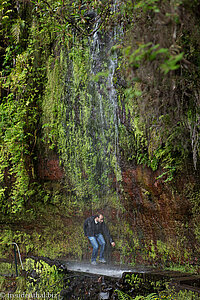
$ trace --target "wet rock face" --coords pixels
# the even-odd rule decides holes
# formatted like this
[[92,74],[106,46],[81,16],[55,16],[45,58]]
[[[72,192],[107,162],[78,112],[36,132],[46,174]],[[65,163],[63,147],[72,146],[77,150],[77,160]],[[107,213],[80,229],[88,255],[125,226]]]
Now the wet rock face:
[[[164,183],[164,179],[157,179],[159,172],[153,172],[150,168],[139,166],[136,167],[124,169],[122,173],[125,196],[124,204],[126,209],[129,220],[135,233],[139,238],[142,243],[153,243],[155,246],[158,240],[164,245],[164,244],[174,252],[174,260],[176,255],[176,250],[178,250],[180,256],[185,247],[194,248],[196,241],[193,234],[194,228],[192,223],[191,208],[191,204],[187,198],[183,194],[184,184],[188,184],[182,180],[180,187],[176,186],[173,191],[172,187]],[[163,254],[169,250],[164,250],[158,249]],[[155,254],[157,254],[157,249],[155,249]],[[188,231],[188,223],[190,225]],[[183,238],[185,241],[183,244]]]
[[43,180],[47,180],[54,181],[61,180],[64,176],[64,172],[60,164],[58,155],[54,154],[52,154],[47,157],[44,157],[40,156],[38,160],[37,169],[38,177]]
[[[122,169],[122,178],[123,190],[120,197],[122,203],[126,211],[121,217],[129,224],[133,234],[127,234],[127,237],[122,237],[135,252],[134,257],[127,258],[127,262],[131,262],[134,258],[136,263],[161,263],[167,264],[168,262],[181,263],[188,261],[192,262],[193,258],[197,257],[196,250],[196,244],[194,223],[194,219],[192,213],[192,205],[188,199],[184,194],[184,189],[187,184],[185,177],[180,178],[173,190],[171,185],[166,184],[162,178],[158,179],[161,171],[154,172],[149,168],[141,166],[131,166]],[[61,181],[66,175],[60,165],[58,156],[52,154],[47,157],[40,157],[38,164],[38,176],[43,181],[47,181],[52,188],[57,189],[54,185],[58,183],[62,185]],[[111,207],[106,207],[104,210],[105,217],[112,223],[112,234],[115,227],[120,225],[116,221],[117,211]],[[116,247],[114,254],[113,260],[120,261],[120,250]],[[84,211],[85,218],[91,215],[92,211]],[[114,235],[113,238],[119,243],[119,237]],[[139,243],[136,247],[134,239]],[[190,183],[194,181],[191,177]],[[86,258],[90,260],[90,255]],[[125,230],[122,235],[126,234]]]

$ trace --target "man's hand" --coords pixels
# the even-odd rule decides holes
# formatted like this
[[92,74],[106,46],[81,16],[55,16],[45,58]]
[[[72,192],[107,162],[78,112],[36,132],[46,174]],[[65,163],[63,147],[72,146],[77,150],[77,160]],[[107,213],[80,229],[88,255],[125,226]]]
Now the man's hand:
[[111,244],[113,248],[115,246],[115,242],[113,242]]

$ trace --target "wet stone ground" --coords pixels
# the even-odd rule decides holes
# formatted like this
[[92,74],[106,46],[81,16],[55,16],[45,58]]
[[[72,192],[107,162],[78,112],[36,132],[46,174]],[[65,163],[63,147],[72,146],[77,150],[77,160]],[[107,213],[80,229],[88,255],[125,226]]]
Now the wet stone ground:
[[[156,292],[155,288],[150,281],[142,279],[143,276],[138,277],[134,275],[135,283],[133,283],[133,278],[131,273],[124,273],[122,278],[113,278],[105,276],[101,276],[81,274],[74,274],[72,273],[64,278],[64,282],[65,288],[60,292],[61,299],[108,299],[119,299],[118,294],[118,290],[128,294],[132,297],[136,297],[138,295],[147,295],[150,293]],[[160,285],[156,287],[157,290],[165,290],[164,281],[160,281]]]
[[134,274],[129,268],[120,266],[106,265],[99,264],[95,267],[88,263],[72,263],[59,260],[52,261],[45,258],[42,259],[50,265],[54,265],[63,272],[63,288],[60,292],[60,299],[91,299],[95,300],[104,299],[121,299],[118,295],[118,290],[128,294],[132,297],[136,297],[138,295],[145,295],[165,289],[166,278],[155,278],[152,282],[150,270],[144,268],[134,269]]
[[[148,278],[147,274],[143,273],[132,272],[128,268],[124,268],[110,265],[99,265],[95,267],[88,263],[67,263],[62,260],[52,260],[42,257],[31,257],[36,262],[40,262],[41,259],[51,266],[55,266],[62,274],[62,288],[59,293],[59,299],[94,299],[92,300],[101,299],[119,299],[118,294],[118,290],[122,291],[132,297],[139,295],[147,295],[151,293],[165,288],[164,284],[165,280],[159,280],[159,286],[152,284],[151,278]],[[39,274],[33,270],[32,270],[28,277],[37,280],[38,285],[40,281]]]
[[119,283],[116,279],[107,278],[103,276],[87,275],[79,274],[81,275],[72,275],[65,278],[64,281],[66,288],[61,291],[60,296],[64,299],[118,299],[117,295],[115,292],[116,289],[121,288],[121,284],[119,279]]

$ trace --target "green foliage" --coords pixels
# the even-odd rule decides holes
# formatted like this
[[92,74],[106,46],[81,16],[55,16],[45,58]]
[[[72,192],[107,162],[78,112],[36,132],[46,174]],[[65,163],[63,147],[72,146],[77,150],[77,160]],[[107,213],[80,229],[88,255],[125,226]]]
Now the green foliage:
[[139,9],[146,11],[144,12],[152,10],[156,13],[158,13],[160,11],[157,5],[158,0],[142,0],[140,1],[136,1],[136,3],[134,7],[136,10]]
[[[68,256],[77,259],[81,260],[83,253],[87,251],[87,239],[83,238],[84,234],[83,233],[82,224],[74,224],[67,226],[67,221],[66,219],[63,225],[63,220],[59,219],[55,220],[54,213],[56,213],[52,211],[46,206],[46,210],[48,210],[48,216],[43,212],[38,208],[38,213],[37,217],[38,223],[44,222],[46,224],[45,231],[40,228],[34,228],[32,233],[28,232],[24,230],[2,230],[0,248],[0,253],[2,258],[8,259],[9,257],[13,257],[13,261],[14,263],[13,251],[13,247],[12,243],[14,242],[18,244],[21,253],[25,255],[34,254],[32,255],[45,256],[51,258],[57,258],[61,256]],[[68,237],[63,239],[63,236]],[[75,226],[77,230],[74,230]],[[53,231],[56,234],[52,234]]]
[[[166,48],[161,48],[159,44],[154,45],[150,42],[146,44],[139,44],[138,48],[132,52],[131,50],[131,46],[128,46],[128,47],[124,49],[124,56],[128,59],[129,65],[133,68],[139,68],[142,62],[147,61],[161,60],[162,62],[164,59],[164,62],[160,64],[160,69],[164,72],[165,76],[169,71],[177,70],[180,66],[178,63],[182,60],[183,56],[183,52],[179,54],[175,55],[170,54],[170,50]],[[137,78],[133,78],[134,81]]]
[[[150,138],[146,136],[146,127],[144,121],[140,119],[137,114],[138,107],[137,106],[137,101],[143,101],[143,96],[140,86],[141,79],[138,77],[133,77],[128,87],[125,91],[125,97],[126,113],[130,112],[132,116],[131,123],[134,136],[134,143],[131,145],[132,149],[132,156],[128,159],[136,159],[138,164],[145,164],[149,166],[154,170],[158,168],[161,161],[164,171],[162,176],[167,175],[167,181],[172,181],[176,166],[181,162],[172,156],[172,152],[176,150],[172,148],[172,139],[177,136],[178,127],[174,128],[164,146],[160,146],[162,137],[154,133],[154,126],[148,129]],[[136,50],[132,51],[130,46],[124,49],[124,55],[129,64],[130,67],[136,70],[141,67],[142,63],[150,62],[150,63],[156,60],[160,61],[160,69],[166,74],[170,71],[178,68],[177,62],[182,59],[183,53],[176,56],[172,56],[167,48],[161,48],[159,44],[154,45],[150,42],[146,44],[140,44]],[[177,151],[183,151],[182,147]],[[163,59],[165,63],[162,63]]]
[[141,252],[143,252],[144,260],[148,261],[156,266],[161,265],[166,269],[174,270],[182,272],[196,273],[198,268],[197,263],[197,258],[192,259],[193,255],[190,248],[185,246],[185,238],[181,232],[179,233],[177,228],[177,235],[178,239],[176,241],[170,238],[165,242],[159,239],[155,242],[151,241],[145,243]]
[[[173,57],[169,52],[169,49],[165,48],[160,48],[159,44],[154,45],[150,42],[146,44],[139,44],[138,48],[132,52],[131,50],[131,46],[128,46],[128,47],[124,49],[124,54],[126,58],[129,62],[130,66],[134,68],[138,68],[140,65],[142,61],[146,60],[153,61],[159,58],[157,57],[161,55],[167,58],[165,62],[166,66],[169,66],[168,71],[164,73],[166,74],[169,70],[173,70],[179,67],[180,66],[176,66],[176,63],[182,58],[183,54],[178,55]],[[161,68],[164,69],[164,65],[165,64],[161,65]]]
[[122,264],[126,264],[131,262],[132,266],[133,264],[134,266],[136,257],[136,253],[140,248],[140,246],[139,241],[137,237],[134,237],[134,233],[129,224],[125,222],[123,222],[123,224],[117,232],[114,231],[116,230],[114,227],[112,233],[119,236],[117,244],[117,248],[119,249],[120,253],[120,263]]
[[194,226],[194,230],[196,238],[199,242],[200,238],[200,227],[199,223],[200,205],[200,194],[199,187],[197,187],[191,183],[188,183],[187,187],[185,189],[185,194],[188,200],[192,205],[192,209]]
[[[26,278],[20,276],[16,280],[16,288],[12,295],[14,297],[19,297],[19,295],[29,295],[33,297],[42,297],[47,298],[52,297],[56,297],[63,287],[63,277],[62,271],[58,270],[55,266],[51,266],[43,261],[41,260],[36,262],[33,259],[27,258],[24,264],[25,270],[27,274]],[[2,284],[2,291],[4,290],[4,286]]]
[[[49,0],[44,2],[33,0],[22,4],[10,1],[1,2],[0,8],[2,47],[1,58],[2,69],[0,86],[4,99],[1,104],[1,162],[0,175],[3,182],[0,188],[0,197],[3,211],[15,213],[22,211],[24,207],[36,193],[35,159],[37,159],[36,148],[39,144],[40,112],[44,145],[48,145],[49,151],[59,152],[66,172],[69,176],[67,184],[72,193],[76,194],[75,198],[96,200],[107,195],[110,185],[109,174],[114,173],[119,183],[122,178],[114,144],[117,139],[111,107],[107,100],[108,89],[106,83],[109,72],[109,66],[102,67],[93,77],[103,92],[100,99],[98,93],[92,93],[91,77],[88,38],[95,32],[94,19],[96,12],[99,32],[110,32],[116,24],[123,24],[129,31],[142,19],[156,18],[164,8],[158,0],[138,1],[122,1],[114,7],[111,1],[74,1],[70,2]],[[181,165],[181,161],[188,157],[190,150],[189,139],[185,147],[181,141],[187,126],[184,118],[171,127],[163,121],[167,113],[153,111],[148,115],[143,110],[146,93],[144,89],[145,82],[140,73],[143,68],[156,65],[159,77],[172,76],[181,69],[184,60],[199,57],[192,40],[190,52],[185,53],[184,48],[178,45],[163,46],[162,42],[142,39],[129,44],[127,34],[124,50],[118,39],[115,51],[122,51],[122,67],[128,72],[126,77],[127,85],[123,90],[122,101],[125,106],[126,115],[130,115],[130,128],[120,124],[119,137],[120,151],[129,162],[135,160],[139,164],[146,164],[154,170],[163,167],[163,178],[168,181],[172,181],[177,170]],[[104,130],[100,130],[101,120],[95,121],[93,105],[97,106],[100,100],[107,121]],[[164,16],[171,18],[170,11],[178,16],[178,8],[188,1],[176,1],[170,4],[173,9],[165,12]],[[197,121],[189,124],[192,138],[192,145],[196,145],[192,132]],[[195,162],[199,153],[197,147],[192,147]],[[187,34],[181,38],[186,50],[189,44],[186,40]],[[190,12],[197,6],[197,1],[190,5]],[[170,46],[174,46],[179,52],[175,54]],[[155,97],[152,95],[146,111]],[[45,201],[50,198],[45,194]],[[88,12],[94,13],[92,18]],[[143,22],[149,26],[150,22]],[[67,114],[67,120],[63,120]],[[195,141],[199,141],[196,135]]]
[[198,300],[199,298],[199,294],[192,291],[184,290],[177,292],[173,289],[169,287],[167,287],[167,289],[159,294],[158,298],[156,299],[160,300],[164,299],[175,300],[183,300],[181,299],[188,300]]
[[[146,278],[141,274],[126,274],[125,280],[130,286],[134,288],[134,291],[138,294],[142,293],[144,295],[150,294],[148,293],[152,291],[155,292],[162,291],[165,287],[165,280],[161,279],[162,280],[151,280],[151,276]],[[155,293],[150,295],[149,296],[155,295]]]
[[[99,198],[106,208],[110,203],[119,208],[119,199],[113,191],[115,176],[117,189],[122,179],[119,158],[122,165],[128,163],[146,164],[155,171],[161,167],[164,171],[158,178],[170,183],[193,153],[194,167],[198,169],[199,149],[199,111],[198,107],[200,58],[199,51],[199,29],[198,14],[194,13],[199,1],[159,1],[153,0],[143,1],[120,1],[114,9],[111,1],[32,1],[4,1],[0,3],[0,35],[1,39],[0,52],[0,91],[1,95],[0,114],[0,203],[6,222],[10,220],[7,216],[16,215],[18,219],[26,218],[34,220],[40,201],[46,206],[38,211],[43,214],[49,203],[60,208],[69,217],[80,211],[84,202],[90,210],[92,202],[94,208],[99,208]],[[13,236],[9,231],[2,237],[5,242],[16,240],[23,244],[23,250],[27,253],[34,250],[42,255],[56,256],[60,249],[81,259],[86,243],[80,244],[81,235],[74,233],[73,227],[69,227],[70,242],[57,241],[54,236],[50,236],[52,228],[46,230],[43,237],[40,232],[33,235],[17,232]],[[112,51],[108,50],[108,55],[101,56],[101,60],[105,62],[95,74],[91,74],[91,37],[97,29],[102,39],[105,32],[111,33],[116,25],[123,26],[124,39],[118,40]],[[53,183],[40,183],[36,171],[38,156],[48,157],[51,153],[60,155],[60,161],[66,175],[62,182],[54,191]],[[187,248],[181,257],[179,246],[151,243],[144,251],[145,258],[151,262],[157,260],[157,254],[163,257],[161,263],[166,264],[169,257],[176,256],[180,263],[183,256],[189,257]],[[112,82],[117,90],[118,104],[114,117],[112,104],[108,100],[110,66],[108,62],[116,60],[116,52],[121,61]],[[119,247],[122,261],[129,260],[125,256],[133,257],[140,246],[136,238],[132,239],[133,245],[124,237],[119,239]],[[194,195],[190,195],[192,200],[196,239],[200,236],[198,213],[198,191]],[[125,236],[131,237],[134,231],[124,226]],[[88,15],[88,11],[97,13],[97,23]],[[181,11],[187,12],[185,18],[191,19],[191,23],[184,21]],[[115,117],[121,114],[121,121],[116,122]],[[61,238],[63,231],[61,227],[58,234]],[[101,94],[97,92],[96,85],[101,90]],[[101,110],[101,116],[95,113]],[[52,227],[57,230],[56,223]],[[156,28],[162,28],[159,33]]]
[[[172,3],[166,3],[165,8],[159,1],[137,1],[132,11],[131,8],[131,1],[127,1],[126,19],[128,15],[131,26],[127,26],[126,46],[118,45],[117,48],[122,54],[122,62],[120,66],[121,72],[127,79],[126,87],[122,91],[121,101],[124,104],[127,116],[130,116],[128,123],[120,132],[120,140],[123,156],[129,160],[136,160],[137,163],[141,163],[151,167],[154,171],[161,167],[163,168],[163,173],[161,176],[165,182],[173,181],[177,172],[182,169],[185,160],[190,159],[191,145],[193,154],[194,168],[197,166],[198,139],[196,130],[197,126],[194,99],[190,98],[190,104],[192,107],[192,121],[188,121],[187,110],[185,107],[187,100],[174,103],[174,110],[172,110],[172,103],[174,99],[183,99],[181,95],[185,95],[186,86],[190,89],[192,85],[191,94],[194,92],[193,88],[198,90],[198,84],[194,84],[190,80],[194,75],[195,71],[191,69],[186,71],[185,62],[189,64],[187,58],[191,61],[195,60],[195,65],[199,66],[196,55],[193,51],[196,46],[192,50],[191,44],[196,44],[198,38],[192,34],[191,28],[185,29],[190,31],[190,37],[177,39],[176,43],[166,30],[169,41],[164,42],[163,36],[155,29],[154,24],[160,24],[159,16],[158,12],[166,16],[166,22],[170,22],[167,28],[176,27],[177,21],[184,23],[179,13],[179,8],[187,3],[183,1],[176,1]],[[169,12],[172,7],[174,11],[173,17]],[[179,83],[184,81],[184,87]]]
[[[1,262],[0,265],[0,276],[5,275],[11,275],[15,274],[15,266],[13,262],[13,264],[9,263],[7,263]],[[0,288],[2,288],[1,285]]]
[[[116,124],[114,119],[113,106],[110,105],[106,81],[109,74],[108,63],[110,58],[105,58],[107,61],[101,66],[102,70],[96,74],[91,73],[90,50],[86,39],[79,40],[76,36],[73,47],[68,53],[64,48],[58,57],[54,60],[50,57],[48,67],[48,78],[43,105],[43,127],[44,143],[49,145],[49,149],[58,149],[66,174],[68,174],[68,181],[71,191],[75,195],[75,199],[96,202],[100,198],[104,199],[109,196],[111,179],[110,181],[109,174],[115,173],[117,180],[121,180],[121,173],[116,156]],[[97,90],[97,85],[101,85],[102,95]],[[51,67],[53,61],[53,68]]]
[[118,298],[120,300],[129,300],[134,298],[131,297],[127,294],[126,294],[123,292],[119,290],[115,290],[116,294],[117,292]]
[[[24,163],[24,157],[28,151],[25,143],[24,146],[24,130],[25,122],[23,121],[25,117],[25,110],[21,109],[23,107],[16,108],[15,103],[12,101],[14,97],[10,97],[10,101],[5,104],[1,104],[1,118],[3,122],[3,127],[1,131],[1,162],[2,160],[1,169],[1,175],[2,179],[6,180],[5,175],[5,170],[10,166],[9,170],[8,179],[13,179],[14,183],[13,188],[10,194],[10,201],[6,201],[2,208],[10,210],[10,209],[14,212],[21,209],[23,201],[26,196],[27,188],[29,183],[29,179]],[[3,184],[1,190],[1,203],[4,203],[7,191],[3,181]]]
[[128,299],[132,300],[130,299],[134,300],[132,299],[137,300],[148,300],[159,299],[157,295],[154,293],[152,293],[148,295],[145,297],[146,296],[141,296],[139,295],[133,298],[131,297],[127,294],[122,291],[118,290],[114,291],[117,293],[118,297],[119,300],[130,300]]
[[16,43],[19,43],[20,41],[20,37],[25,26],[25,21],[20,18],[18,19],[17,20],[15,24],[13,24],[11,31],[11,33]]
[[[1,116],[1,133],[0,131],[1,147],[0,151],[2,163],[0,167],[0,171],[2,179],[1,197],[2,208],[5,212],[5,208],[9,212],[15,213],[21,210],[25,204],[34,193],[34,188],[30,181],[34,176],[33,163],[28,166],[27,161],[31,157],[33,157],[33,153],[35,142],[35,131],[34,127],[37,121],[38,111],[36,107],[34,107],[34,91],[37,95],[37,89],[34,90],[32,86],[29,88],[26,81],[28,75],[27,70],[27,56],[26,53],[18,56],[16,68],[9,76],[6,83],[2,86],[5,88],[9,87],[11,91],[1,104],[0,110]],[[24,88],[28,91],[24,93],[25,98],[21,98],[20,94]],[[5,182],[11,182],[6,187]]]
[[[37,128],[42,110],[43,143],[48,145],[50,151],[60,152],[65,169],[69,176],[68,181],[70,190],[76,194],[77,198],[88,199],[92,197],[95,202],[102,193],[107,193],[110,182],[107,175],[114,172],[117,180],[121,181],[121,174],[114,147],[114,122],[110,105],[107,100],[107,92],[106,79],[109,73],[108,65],[101,69],[93,78],[101,87],[103,94],[99,100],[97,93],[93,94],[87,90],[94,89],[91,85],[88,37],[95,31],[93,21],[86,12],[90,11],[98,13],[99,30],[109,31],[115,23],[130,20],[145,17],[152,11],[156,16],[160,9],[160,3],[155,0],[133,2],[129,1],[120,3],[120,7],[113,9],[111,1],[97,3],[95,0],[90,3],[77,1],[73,2],[53,1],[33,1],[14,11],[11,7],[11,1],[1,2],[2,34],[6,36],[6,42],[4,48],[1,86],[8,91],[2,106],[2,128],[8,128],[2,135],[3,144],[1,161],[3,162],[0,172],[2,180],[11,179],[11,186],[1,185],[0,195],[4,212],[7,208],[14,213],[21,211],[24,206],[36,192],[32,184],[35,179],[34,162],[36,158],[35,152],[39,133]],[[155,120],[155,113],[149,117],[139,109],[145,96],[142,86],[142,80],[139,70],[146,66],[156,64],[162,77],[179,69],[183,59],[183,52],[173,54],[171,49],[150,41],[136,41],[135,45],[127,44],[122,53],[126,70],[134,70],[134,76],[127,76],[127,86],[122,97],[125,105],[126,115],[130,115],[131,130],[127,130],[126,126],[120,124],[119,139],[121,150],[127,160],[136,160],[138,164],[145,164],[156,170],[160,166],[164,167],[163,176],[167,181],[171,181],[182,159],[187,158],[189,148],[177,143],[175,150],[173,145],[179,134],[181,139],[182,133],[179,129],[185,124],[183,119],[174,129],[166,131],[166,125],[160,125],[166,115],[161,112],[159,121]],[[96,104],[101,100],[106,119],[109,120],[109,130],[100,131],[100,120],[95,121],[93,116],[92,105]],[[14,123],[7,124],[8,120],[4,115],[11,109],[10,118]],[[119,42],[114,51],[120,51],[122,47]],[[154,128],[164,128],[156,135]],[[175,10],[183,3],[175,2]],[[91,128],[97,133],[95,137]],[[67,114],[68,119],[62,122]],[[5,198],[9,199],[7,205]]]
[[169,71],[178,69],[181,66],[178,64],[176,64],[182,60],[183,56],[184,53],[180,53],[180,54],[172,56],[170,56],[168,60],[166,60],[161,66],[162,71],[163,69],[164,74],[167,74]]
[[[42,87],[44,83],[45,69],[39,60],[39,56],[42,52],[38,46],[39,41],[38,37],[38,33],[35,29],[36,22],[31,28],[31,18],[29,14],[30,7],[28,3],[27,6],[19,9],[17,15],[15,10],[9,12],[13,17],[6,20],[6,28],[3,27],[1,32],[4,36],[5,47],[3,49],[2,69],[0,83],[2,98],[0,110],[1,129],[0,132],[1,145],[0,150],[0,161],[2,162],[0,167],[1,181],[0,197],[1,205],[1,211],[8,214],[19,214],[23,211],[25,206],[36,193],[39,189],[39,185],[35,181],[35,174],[34,165],[36,157],[35,153],[37,137],[37,128],[39,116],[41,93]],[[11,5],[10,1],[6,1],[2,3],[1,12],[5,14],[5,9]],[[27,44],[25,39],[29,36],[29,43]],[[28,24],[30,26],[28,34],[27,29]],[[24,8],[26,11],[26,16],[24,16]]]
[[30,278],[32,279],[31,281],[27,281],[27,289],[33,293],[37,292],[36,291],[41,293],[41,295],[44,291],[48,291],[49,293],[53,293],[55,294],[59,292],[62,287],[62,283],[63,273],[59,272],[55,265],[51,266],[49,265],[43,261],[42,260],[37,262],[31,259],[27,259],[26,262],[25,266],[25,270],[35,270],[39,277],[39,280],[34,278]]

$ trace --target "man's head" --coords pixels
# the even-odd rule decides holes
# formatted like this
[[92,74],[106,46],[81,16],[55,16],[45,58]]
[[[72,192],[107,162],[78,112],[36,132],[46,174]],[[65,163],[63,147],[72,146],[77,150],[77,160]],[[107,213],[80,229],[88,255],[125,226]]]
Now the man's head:
[[101,214],[96,214],[95,216],[95,220],[96,222],[103,223],[104,219],[103,215]]
[[103,223],[104,219],[103,215],[101,214],[99,214],[99,222],[102,223]]

